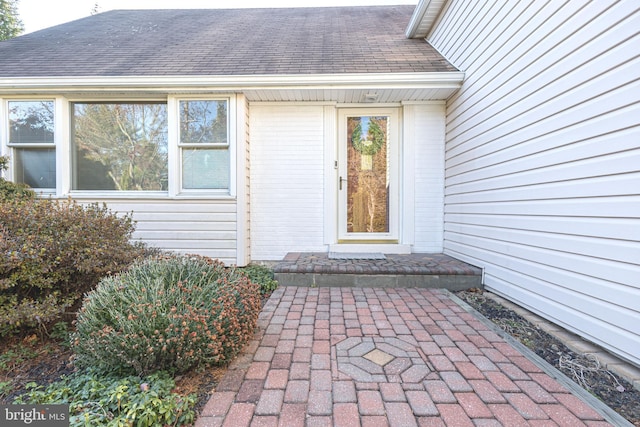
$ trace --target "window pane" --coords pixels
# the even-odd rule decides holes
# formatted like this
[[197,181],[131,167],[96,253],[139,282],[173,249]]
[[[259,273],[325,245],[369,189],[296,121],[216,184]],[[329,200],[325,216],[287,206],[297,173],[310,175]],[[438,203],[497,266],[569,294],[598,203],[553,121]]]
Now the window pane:
[[347,164],[348,171],[347,194],[347,231],[355,233],[384,233],[389,232],[389,171],[388,116],[360,116],[347,118],[347,137],[349,142],[347,152],[348,157]]
[[8,103],[9,115],[9,142],[16,144],[40,144],[45,143],[54,144],[54,101],[11,101]]
[[55,148],[44,148],[42,149],[14,149],[14,174],[16,182],[24,183],[33,188],[56,188],[56,183]]
[[193,100],[193,101],[180,101],[180,142],[183,144],[226,144],[228,140],[227,137],[227,101],[223,100]]
[[167,113],[166,104],[152,103],[75,103],[73,107],[73,147],[74,151],[73,174],[73,190],[155,191],[166,191],[168,178],[167,129]]
[[183,188],[188,189],[229,189],[229,149],[182,149]]

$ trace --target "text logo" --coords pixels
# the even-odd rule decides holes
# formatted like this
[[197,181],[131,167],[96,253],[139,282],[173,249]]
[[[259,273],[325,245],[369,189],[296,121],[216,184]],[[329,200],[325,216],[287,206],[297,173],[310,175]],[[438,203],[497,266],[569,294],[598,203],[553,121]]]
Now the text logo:
[[69,404],[62,404],[60,405],[0,405],[0,425],[9,427],[14,426],[36,426],[59,427],[69,427]]

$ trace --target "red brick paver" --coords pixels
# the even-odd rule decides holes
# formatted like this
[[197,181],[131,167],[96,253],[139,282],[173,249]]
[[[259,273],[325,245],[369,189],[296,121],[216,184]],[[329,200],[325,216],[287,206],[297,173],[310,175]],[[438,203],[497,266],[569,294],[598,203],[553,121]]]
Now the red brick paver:
[[551,377],[473,316],[462,309],[444,291],[427,289],[331,288],[281,287],[273,294],[260,315],[260,328],[245,352],[230,367],[197,420],[196,427],[219,426],[377,426],[539,426],[609,425],[598,412]]

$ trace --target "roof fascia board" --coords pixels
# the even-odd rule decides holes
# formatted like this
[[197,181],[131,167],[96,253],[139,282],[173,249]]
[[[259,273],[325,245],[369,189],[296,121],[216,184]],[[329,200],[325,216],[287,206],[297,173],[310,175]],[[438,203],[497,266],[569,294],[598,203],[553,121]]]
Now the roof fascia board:
[[409,39],[416,38],[416,34],[419,28],[420,24],[424,18],[427,10],[432,0],[420,0],[416,6],[406,30],[405,31],[405,36]]
[[[446,2],[447,1],[440,2],[433,0],[420,0],[415,8],[409,23],[405,31],[405,36],[410,39],[415,38],[426,38],[436,21],[435,17],[439,16]],[[423,30],[419,31],[422,26]],[[424,21],[428,19],[430,21]],[[424,29],[426,26],[426,32]]]
[[66,90],[81,91],[139,90],[163,92],[179,89],[214,89],[233,91],[240,91],[250,89],[323,89],[402,88],[459,88],[464,78],[464,72],[440,72],[436,73],[359,74],[270,75],[248,76],[134,76],[112,77],[32,77],[0,78],[0,93],[20,91],[33,91],[50,92]]

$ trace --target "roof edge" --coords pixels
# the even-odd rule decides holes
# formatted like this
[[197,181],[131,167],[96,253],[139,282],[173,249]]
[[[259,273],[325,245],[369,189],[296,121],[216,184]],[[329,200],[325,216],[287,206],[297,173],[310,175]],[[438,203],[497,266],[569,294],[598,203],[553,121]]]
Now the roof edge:
[[420,0],[416,6],[416,7],[405,32],[406,38],[426,38],[442,9],[445,2],[440,2],[433,0]]
[[275,89],[299,89],[338,88],[347,89],[370,88],[421,88],[430,87],[455,88],[460,87],[464,79],[464,72],[453,71],[451,72],[439,72],[376,74],[367,73],[343,74],[277,75],[202,76],[154,76],[74,77],[16,77],[0,78],[0,93],[15,93],[28,91],[51,92],[64,90],[83,91],[108,91],[116,89],[137,91],[142,90],[163,92],[168,90],[182,88],[194,89],[199,88],[216,88],[232,91],[236,90],[264,88]]

